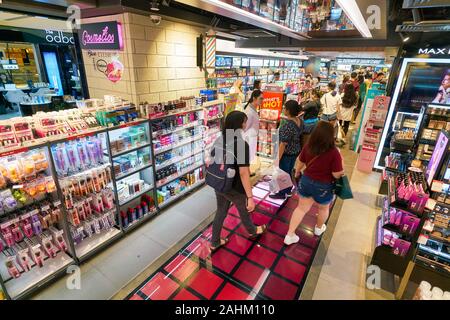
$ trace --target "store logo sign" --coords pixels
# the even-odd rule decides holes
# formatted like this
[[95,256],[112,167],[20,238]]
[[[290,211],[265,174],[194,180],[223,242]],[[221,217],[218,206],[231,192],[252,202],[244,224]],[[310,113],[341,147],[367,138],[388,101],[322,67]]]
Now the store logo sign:
[[115,21],[113,22],[107,22],[87,24],[82,25],[80,31],[79,30],[81,48],[85,49],[110,50],[118,50],[123,47],[122,42],[123,44],[121,33],[121,25]]
[[450,49],[446,48],[420,48],[418,52],[418,54],[423,55],[450,55]]
[[64,44],[68,45],[71,44],[75,44],[74,37],[66,34],[61,31],[47,30],[45,32],[46,34],[45,38],[48,43],[57,44]]

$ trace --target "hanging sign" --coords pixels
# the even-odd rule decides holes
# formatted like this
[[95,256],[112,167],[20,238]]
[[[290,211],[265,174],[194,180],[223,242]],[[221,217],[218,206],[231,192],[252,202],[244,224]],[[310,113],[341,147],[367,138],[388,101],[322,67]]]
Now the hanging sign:
[[268,120],[278,121],[280,118],[283,104],[284,92],[277,92],[263,91],[263,104],[261,108],[261,118]]
[[121,24],[115,21],[107,22],[85,24],[81,25],[79,32],[80,42],[81,49],[115,50],[119,50],[123,48],[122,31]]

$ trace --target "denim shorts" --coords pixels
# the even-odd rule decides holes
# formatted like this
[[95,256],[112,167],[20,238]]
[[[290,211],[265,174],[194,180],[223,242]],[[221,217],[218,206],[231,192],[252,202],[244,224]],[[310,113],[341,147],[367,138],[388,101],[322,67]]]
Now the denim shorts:
[[298,192],[301,197],[308,198],[313,198],[316,203],[323,205],[330,204],[334,197],[334,183],[325,183],[316,181],[304,175],[303,175],[300,180],[298,188]]
[[321,120],[326,121],[332,121],[337,120],[337,113],[332,113],[334,114],[322,114],[321,119]]

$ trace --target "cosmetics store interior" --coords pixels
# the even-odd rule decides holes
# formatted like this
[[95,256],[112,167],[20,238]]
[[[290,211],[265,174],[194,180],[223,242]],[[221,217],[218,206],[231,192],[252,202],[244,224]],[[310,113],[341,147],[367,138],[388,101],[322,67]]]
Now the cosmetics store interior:
[[[401,1],[376,1],[382,15],[374,28],[366,1],[319,0],[265,1],[200,1],[201,12],[189,1],[126,1],[82,1],[80,26],[67,23],[67,6],[59,1],[34,2],[21,6],[17,1],[5,0],[0,3],[0,299],[141,300],[449,300],[450,296],[450,152],[450,42],[436,34],[449,32],[444,22],[450,7],[444,5],[432,8]],[[301,242],[288,246],[283,243],[291,217],[300,200],[297,194],[282,200],[271,197],[279,149],[275,135],[286,117],[283,105],[287,100],[297,100],[302,105],[311,90],[327,95],[330,81],[340,86],[354,72],[367,89],[359,98],[360,106],[339,149],[353,193],[353,199],[333,198],[325,234],[315,235],[318,207],[312,206],[296,230]],[[231,204],[220,235],[229,239],[227,246],[211,251],[212,224],[217,208],[215,191],[205,183],[207,172],[206,159],[222,130],[225,117],[234,110],[244,110],[254,89],[263,90],[263,103],[258,107],[259,131],[255,163],[251,164],[253,196],[256,207],[250,218],[257,225],[267,224],[268,230],[260,237],[250,239],[236,207]],[[375,265],[379,276],[376,286],[368,286],[366,277]],[[75,269],[81,272],[80,281],[72,288],[66,284]]]

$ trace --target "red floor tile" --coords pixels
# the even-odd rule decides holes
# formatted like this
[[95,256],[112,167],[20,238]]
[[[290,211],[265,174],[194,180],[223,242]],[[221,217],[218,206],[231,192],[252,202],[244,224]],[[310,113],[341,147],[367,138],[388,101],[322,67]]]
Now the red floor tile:
[[185,289],[182,289],[174,298],[173,300],[200,300],[199,298],[190,292]]
[[189,283],[189,287],[199,293],[206,298],[210,299],[211,297],[216,291],[223,282],[223,279],[211,272],[206,269],[202,268],[197,273],[194,277],[190,279]]
[[302,226],[307,229],[312,230],[314,230],[315,224],[316,226],[317,218],[315,215],[305,215],[301,223],[301,227]]
[[271,275],[268,280],[263,290],[263,294],[269,298],[275,300],[292,300],[296,298],[297,287],[285,281],[279,277],[275,275]]
[[216,300],[254,300],[251,296],[240,289],[229,283],[227,283],[223,289],[221,291],[216,298]]
[[240,255],[245,255],[245,254],[248,250],[252,244],[252,242],[243,237],[236,234],[234,234],[229,238],[229,242],[226,246],[228,249]]
[[276,251],[279,251],[284,245],[284,238],[274,233],[270,232],[266,232],[260,239],[258,242]]
[[199,268],[199,264],[193,261],[185,255],[179,255],[174,259],[165,267],[165,271],[174,276],[182,282],[187,278]]
[[287,257],[282,257],[278,262],[274,270],[277,273],[285,278],[290,280],[296,283],[300,284],[301,281],[305,273],[306,269],[306,267],[300,264],[286,258]]
[[255,245],[247,256],[247,258],[265,267],[266,268],[271,268],[271,267],[277,256],[277,254],[273,252],[258,245]]
[[195,255],[202,259],[206,259],[210,254],[210,244],[209,240],[207,240],[201,237],[200,237],[195,240],[188,246],[186,250],[189,252],[191,252]]
[[232,205],[228,212],[228,213],[233,215],[237,217],[239,217],[239,213],[237,209],[234,205]]
[[277,217],[283,220],[288,223],[290,220],[293,210],[293,209],[288,208],[284,207],[277,215]]
[[298,202],[298,198],[296,197],[292,197],[286,202],[285,207],[291,209],[295,209],[297,206]]
[[144,299],[137,294],[135,294],[128,300],[142,300]]
[[268,276],[269,272],[267,272],[262,268],[251,263],[245,260],[239,267],[237,271],[235,272],[233,276],[240,281],[245,284],[252,288],[255,292],[259,292],[260,289],[265,281],[266,277]]
[[166,277],[163,273],[159,272],[147,283],[142,287],[140,291],[146,295],[149,299],[154,300],[166,300],[176,291],[179,286],[176,282]]
[[285,249],[284,254],[289,257],[294,259],[305,264],[309,264],[310,261],[313,254],[313,250],[300,244],[296,244],[290,246]]
[[257,209],[260,210],[261,210],[270,214],[273,215],[279,210],[279,207],[274,205],[275,204],[270,203],[265,200],[262,200],[258,205]]
[[284,237],[287,233],[289,228],[289,225],[279,220],[274,220],[271,224],[269,228],[270,231],[278,234]]
[[319,239],[318,237],[314,235],[313,231],[307,230],[306,230],[299,228],[296,233],[300,238],[300,244],[305,245],[311,248],[313,248],[317,247]]
[[218,251],[213,254],[211,258],[211,262],[212,266],[217,268],[229,274],[239,261],[241,259],[236,255],[225,250],[221,249],[218,250]]
[[224,222],[224,224],[223,226],[230,230],[232,230],[240,223],[240,219],[232,215],[228,215]]
[[268,224],[272,218],[266,215],[259,212],[255,212],[251,214],[251,216],[252,220],[255,225],[259,225]]
[[[211,226],[207,228],[202,234],[206,239],[210,241],[212,237],[212,226]],[[221,237],[224,238],[228,237],[230,231],[224,228],[222,228],[221,233]]]

